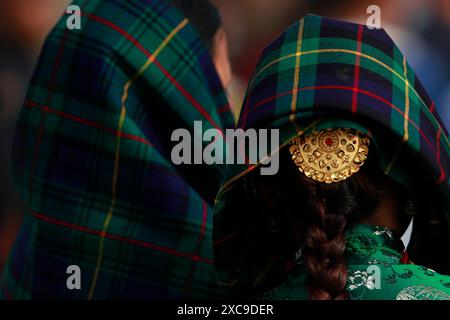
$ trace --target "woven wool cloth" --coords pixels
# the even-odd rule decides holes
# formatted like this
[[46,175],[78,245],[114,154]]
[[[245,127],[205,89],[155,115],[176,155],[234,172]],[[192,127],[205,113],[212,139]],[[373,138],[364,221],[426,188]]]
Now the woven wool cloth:
[[[9,299],[49,298],[78,299],[134,299],[217,298],[221,295],[214,276],[211,239],[212,205],[223,177],[224,166],[174,166],[171,161],[171,135],[174,129],[183,128],[192,133],[194,121],[202,121],[204,129],[235,127],[227,99],[209,53],[196,30],[181,14],[165,0],[79,0],[72,3],[82,8],[81,30],[66,29],[67,16],[63,16],[46,40],[30,85],[17,126],[14,147],[14,174],[26,206],[24,222],[0,281],[0,296]],[[81,273],[81,290],[68,290],[66,269],[71,265],[79,266]]]

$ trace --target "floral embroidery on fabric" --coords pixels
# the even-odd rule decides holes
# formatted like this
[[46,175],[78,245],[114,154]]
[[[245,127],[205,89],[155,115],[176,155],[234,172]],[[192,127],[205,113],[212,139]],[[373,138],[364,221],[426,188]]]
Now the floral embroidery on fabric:
[[385,236],[389,239],[392,240],[393,238],[393,234],[391,230],[386,229],[378,228],[378,230],[376,230],[372,233],[375,235],[380,236]]
[[366,271],[357,270],[353,272],[349,272],[348,281],[348,290],[354,290],[359,287],[363,286],[371,290],[375,288],[375,278],[373,275],[369,275]]
[[450,296],[444,292],[434,288],[422,285],[418,285],[416,286],[411,286],[404,289],[399,292],[395,300],[450,300]]

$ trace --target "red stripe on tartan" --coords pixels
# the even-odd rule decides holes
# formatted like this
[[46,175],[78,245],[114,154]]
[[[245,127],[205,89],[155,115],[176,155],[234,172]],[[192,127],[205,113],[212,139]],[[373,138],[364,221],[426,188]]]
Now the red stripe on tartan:
[[217,114],[219,114],[231,111],[230,105],[228,103],[227,105],[220,107],[217,112],[219,113]]
[[[437,149],[436,158],[439,159],[440,159],[441,153],[440,146],[441,128],[440,126],[437,133],[436,143],[437,145]],[[445,173],[442,166],[440,166],[440,172],[441,172],[440,176],[437,181],[437,184],[442,184],[440,183],[444,182],[445,177]]]
[[[202,201],[202,223],[200,232],[199,237],[197,241],[195,252],[198,255],[206,233],[206,228],[208,213],[207,206],[205,201]],[[186,286],[184,290],[184,296],[186,297],[190,290],[194,273],[196,268],[196,264],[194,263],[191,268]]]
[[178,251],[174,249],[169,248],[143,241],[132,239],[121,236],[108,233],[101,230],[97,230],[77,225],[64,221],[47,216],[43,214],[37,213],[30,209],[31,214],[37,218],[46,222],[56,225],[68,228],[73,230],[90,234],[95,235],[100,235],[103,233],[104,237],[109,239],[123,242],[147,248],[166,253],[172,255],[176,256],[190,259],[194,261],[213,265],[213,260],[205,258],[192,254]]
[[432,112],[433,113],[435,109],[435,104],[433,100],[430,107],[430,112]]
[[[166,77],[185,97],[197,110],[201,115],[209,121],[211,125],[215,127],[216,129],[221,130],[220,126],[213,120],[209,113],[207,113],[200,103],[182,86],[178,83],[174,77],[164,68],[158,60],[154,59],[154,63]],[[119,33],[132,43],[142,52],[149,58],[153,56],[148,50],[144,47],[132,36],[126,31],[121,28],[112,22],[102,17],[89,13],[82,13],[82,15],[94,21],[104,25]]]
[[185,88],[181,86],[169,72],[163,68],[159,62],[155,60],[154,62],[159,68],[163,73],[172,83],[191,103],[203,117],[207,119],[210,124],[221,132],[222,130],[221,128],[212,118],[203,108],[199,102],[195,100],[195,98],[190,95]]
[[[361,58],[359,54],[357,54],[355,60],[354,81],[353,88],[357,90],[353,90],[352,101],[352,112],[354,115],[357,111],[358,105],[357,107],[358,99],[358,93],[360,76],[360,64]],[[360,53],[362,49],[362,41],[363,29],[364,31],[363,25],[359,25],[358,29],[357,42],[357,52]]]
[[110,21],[104,18],[90,13],[86,13],[82,12],[81,15],[86,17],[91,20],[97,22],[106,26],[117,32],[127,39],[128,40],[133,43],[134,47],[135,46],[146,55],[149,57],[151,55],[137,40],[124,30]]
[[[387,100],[379,96],[374,93],[369,91],[351,87],[347,86],[329,85],[325,85],[321,86],[313,86],[300,88],[295,91],[325,90],[339,90],[352,91],[356,90],[360,93],[366,95],[382,102],[387,105],[392,109],[396,111],[404,117],[406,116],[403,111],[393,104]],[[293,93],[293,89],[280,94],[264,99],[255,104],[255,105],[252,109],[252,111],[264,104],[283,96],[290,95]],[[429,146],[433,152],[437,152],[435,148],[431,142],[417,124],[412,120],[408,116],[408,121],[413,125]],[[442,173],[443,169],[440,159],[436,159]]]
[[52,108],[48,106],[44,106],[32,101],[25,101],[24,106],[31,108],[39,108],[44,112],[53,114],[65,119],[66,119],[82,124],[94,127],[101,130],[114,135],[119,135],[123,138],[135,141],[147,145],[152,146],[152,144],[145,138],[140,137],[132,134],[123,133],[116,130],[102,125],[96,122],[89,120],[60,111]]

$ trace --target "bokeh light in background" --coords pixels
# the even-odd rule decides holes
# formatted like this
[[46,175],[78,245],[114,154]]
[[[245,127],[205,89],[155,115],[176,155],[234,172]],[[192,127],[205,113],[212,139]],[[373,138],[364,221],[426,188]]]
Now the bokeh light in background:
[[[221,11],[228,34],[230,55],[234,71],[234,78],[229,90],[229,97],[236,115],[238,114],[247,83],[262,48],[291,24],[309,12],[334,18],[361,23],[366,23],[368,16],[366,10],[369,5],[375,4],[381,8],[382,25],[402,50],[414,68],[435,101],[446,125],[450,128],[450,40],[450,0],[253,0],[213,0]],[[5,260],[21,220],[23,206],[15,190],[10,171],[11,144],[13,136],[15,122],[25,95],[26,88],[39,52],[46,35],[71,0],[1,0],[0,7],[0,150],[1,154],[0,165],[0,269]]]

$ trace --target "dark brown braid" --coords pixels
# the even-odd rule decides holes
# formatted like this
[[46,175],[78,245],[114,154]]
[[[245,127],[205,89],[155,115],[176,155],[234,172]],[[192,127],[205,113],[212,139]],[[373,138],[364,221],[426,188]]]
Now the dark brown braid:
[[308,289],[310,299],[319,300],[344,299],[346,298],[345,288],[347,267],[344,259],[345,247],[345,239],[344,232],[347,221],[347,216],[337,210],[331,211],[327,208],[327,199],[316,186],[309,201],[309,216],[306,221],[307,221],[305,233],[305,245],[303,251],[303,258],[310,275],[308,279]]
[[[303,226],[301,230],[294,231],[304,235],[303,244],[303,260],[309,274],[306,284],[310,299],[317,300],[346,299],[347,295],[345,288],[347,277],[347,266],[345,258],[345,250],[346,246],[345,233],[348,224],[361,219],[373,212],[383,195],[386,183],[386,177],[375,164],[377,162],[373,159],[367,161],[360,172],[345,181],[328,185],[314,181],[302,175],[291,161],[284,162],[289,168],[284,177],[285,181],[291,186],[287,188],[293,199],[306,199],[306,204],[298,203],[297,208],[292,214],[297,216]],[[371,158],[375,157],[372,153]]]

